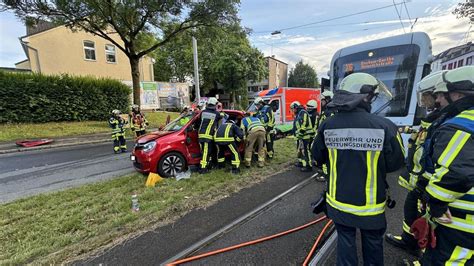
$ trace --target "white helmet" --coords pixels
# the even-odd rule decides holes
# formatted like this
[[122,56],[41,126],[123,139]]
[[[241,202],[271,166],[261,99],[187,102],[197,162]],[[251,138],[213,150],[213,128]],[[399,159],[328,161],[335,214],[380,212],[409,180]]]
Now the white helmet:
[[449,71],[442,74],[442,79],[446,84],[446,86],[437,86],[442,81],[435,85],[434,93],[441,92],[448,92],[457,91],[463,93],[474,94],[474,66],[465,66],[463,67],[457,68]]
[[116,109],[115,109],[113,110],[112,110],[111,114],[112,112],[112,114],[117,116],[121,114],[121,111]]
[[384,83],[383,83],[373,76],[369,74],[365,73],[353,73],[344,78],[341,82],[339,89],[340,90],[355,94],[363,94],[361,95],[370,94],[374,94],[376,95],[381,93],[385,94],[383,95],[390,100],[392,99],[392,95]]
[[332,99],[334,95],[332,91],[326,90],[323,92],[322,92],[321,96],[324,98],[328,98]]
[[299,107],[300,105],[301,104],[297,101],[293,101],[290,105],[290,109],[295,109]]
[[309,108],[316,109],[318,106],[318,104],[316,100],[309,100],[306,105],[308,109]]
[[260,97],[258,97],[254,99],[254,104],[259,104],[265,101]]
[[218,101],[215,97],[210,97],[207,102],[208,105],[215,105],[213,106],[217,105]]
[[417,98],[419,106],[425,108],[433,108],[435,104],[435,100],[433,92],[438,85],[439,88],[443,87],[447,92],[446,83],[443,81],[442,76],[447,70],[440,71],[434,72],[423,78],[417,85]]

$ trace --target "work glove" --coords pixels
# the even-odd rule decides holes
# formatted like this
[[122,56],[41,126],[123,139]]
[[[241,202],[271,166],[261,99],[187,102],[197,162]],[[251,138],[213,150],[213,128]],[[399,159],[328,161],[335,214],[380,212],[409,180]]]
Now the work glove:
[[313,213],[316,214],[323,212],[327,215],[326,198],[326,193],[327,192],[323,191],[319,198],[314,202],[311,203],[311,207],[313,208]]
[[430,218],[428,213],[423,216],[415,220],[411,226],[410,231],[414,237],[417,241],[418,245],[421,249],[425,248],[429,245],[432,249],[436,247],[436,241],[437,243],[435,232],[436,224]]

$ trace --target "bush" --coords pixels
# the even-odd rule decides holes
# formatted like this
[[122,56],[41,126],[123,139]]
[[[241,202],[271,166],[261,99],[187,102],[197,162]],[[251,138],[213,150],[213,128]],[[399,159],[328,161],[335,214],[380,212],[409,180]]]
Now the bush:
[[0,71],[0,123],[11,122],[40,122],[63,121],[105,120],[109,117],[111,110],[116,109],[126,112],[128,109],[131,91],[129,87],[117,80],[103,78],[99,79],[90,77],[74,77],[67,75],[56,75],[48,76],[39,74],[23,73],[13,73]]

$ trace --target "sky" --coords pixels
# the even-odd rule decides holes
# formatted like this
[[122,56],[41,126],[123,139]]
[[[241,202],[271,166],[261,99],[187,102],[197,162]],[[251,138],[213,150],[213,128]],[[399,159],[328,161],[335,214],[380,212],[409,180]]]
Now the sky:
[[[276,58],[288,63],[291,69],[298,61],[302,60],[315,68],[319,76],[326,76],[332,56],[338,49],[351,45],[380,38],[402,34],[411,30],[416,31],[424,31],[431,37],[434,54],[440,53],[448,48],[474,40],[474,29],[466,18],[458,19],[451,13],[456,4],[465,0],[405,0],[404,5],[402,0],[248,0],[242,0],[239,13],[242,25],[253,30],[249,37],[252,44],[263,52],[265,56],[275,55]],[[14,67],[14,63],[27,59],[17,38],[26,34],[25,26],[11,12],[1,12],[0,17],[0,67]],[[270,35],[275,31],[280,31],[280,34]],[[411,27],[417,17],[417,22]]]

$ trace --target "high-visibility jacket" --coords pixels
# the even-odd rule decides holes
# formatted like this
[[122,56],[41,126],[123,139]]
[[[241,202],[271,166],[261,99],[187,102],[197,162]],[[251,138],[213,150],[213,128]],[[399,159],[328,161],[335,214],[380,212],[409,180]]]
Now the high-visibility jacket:
[[317,128],[316,121],[317,123],[318,114],[317,109],[313,109],[313,110],[308,111],[309,116],[311,121],[311,123],[313,127],[313,131],[316,132]]
[[295,124],[294,122],[295,130],[294,128],[295,136],[299,139],[310,139],[314,134],[314,129],[310,118],[308,113],[305,109],[301,108],[298,112],[297,116],[295,119]]
[[387,173],[395,171],[402,167],[404,163],[404,148],[396,125],[388,119],[369,113],[366,109],[357,107],[348,111],[340,111],[326,120],[321,124],[312,147],[313,157],[318,165],[328,164],[329,177],[327,185],[326,198],[329,217],[336,223],[368,230],[382,229],[386,227],[384,212],[385,208],[387,183],[385,178]]
[[452,223],[439,223],[444,226],[464,232],[472,234],[471,240],[474,239],[474,190],[473,186],[474,182],[474,100],[471,107],[461,112],[453,118],[446,120],[440,128],[433,134],[433,152],[432,157],[435,167],[435,171],[432,178],[426,188],[427,193],[429,196],[429,207],[430,214],[434,217],[441,217],[449,207],[452,217]]
[[259,119],[255,117],[245,117],[244,119],[243,117],[241,124],[241,128],[244,133],[245,136],[249,134],[251,131],[256,130],[262,130],[264,131],[265,129],[263,125]]
[[426,139],[427,135],[428,128],[430,127],[431,123],[422,120],[421,122],[420,129],[416,130],[407,127],[404,131],[407,133],[411,133],[410,139],[408,141],[408,145],[407,164],[406,171],[401,174],[398,179],[398,183],[403,187],[411,191],[415,188],[418,182],[419,177],[426,179],[426,181],[430,179],[431,173],[424,171],[423,162],[421,161],[424,149],[424,143]]
[[132,131],[140,131],[145,130],[147,125],[148,125],[148,120],[147,122],[145,115],[141,112],[137,112],[139,113],[132,112],[130,116],[130,127]]
[[213,141],[215,132],[218,126],[218,122],[221,117],[221,114],[213,108],[211,108],[207,107],[206,109],[201,112],[201,122],[198,134],[199,141],[202,142],[209,142]]
[[236,125],[232,122],[227,122],[221,125],[220,125],[215,134],[214,141],[215,139],[216,144],[229,144],[235,141],[240,141],[244,138],[242,130]]
[[121,117],[119,117],[111,116],[108,122],[110,127],[112,128],[112,137],[124,136],[125,132],[124,131],[124,125],[126,124],[125,120]]
[[265,105],[257,112],[256,117],[260,119],[266,130],[268,131],[273,129],[275,124],[275,120],[273,110],[271,106],[269,105]]

